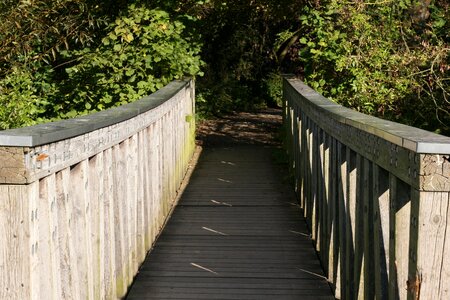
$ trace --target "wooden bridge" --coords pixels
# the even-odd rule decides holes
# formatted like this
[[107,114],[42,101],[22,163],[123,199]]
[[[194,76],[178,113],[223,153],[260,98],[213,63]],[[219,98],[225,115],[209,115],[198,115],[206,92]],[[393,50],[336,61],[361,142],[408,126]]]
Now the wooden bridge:
[[286,78],[284,84],[284,122],[290,170],[294,176],[295,190],[281,180],[286,173],[270,161],[272,148],[261,146],[210,147],[204,150],[184,192],[180,189],[195,149],[194,84],[191,80],[175,81],[149,97],[122,107],[71,120],[0,132],[0,295],[0,299],[115,299],[127,296],[131,299],[331,299],[450,299],[450,231],[448,227],[450,192],[450,139],[414,128],[366,116],[339,106],[322,97],[295,78]]

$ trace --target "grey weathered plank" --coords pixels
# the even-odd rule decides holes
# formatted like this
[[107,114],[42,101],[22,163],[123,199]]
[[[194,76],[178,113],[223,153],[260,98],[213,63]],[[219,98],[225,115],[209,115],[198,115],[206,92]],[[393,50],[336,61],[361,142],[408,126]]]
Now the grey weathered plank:
[[282,181],[283,176],[278,167],[270,163],[272,149],[258,146],[238,146],[227,148],[212,148],[204,151],[197,168],[193,176],[170,220],[146,261],[142,266],[127,299],[299,299],[334,299],[315,252],[301,210],[297,204],[291,187]]

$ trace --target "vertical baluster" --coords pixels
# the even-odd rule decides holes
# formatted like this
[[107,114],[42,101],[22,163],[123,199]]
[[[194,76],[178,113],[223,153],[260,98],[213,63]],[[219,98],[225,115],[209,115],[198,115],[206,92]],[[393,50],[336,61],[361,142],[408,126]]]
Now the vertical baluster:
[[408,280],[408,268],[410,251],[409,247],[410,233],[410,218],[411,206],[410,189],[409,185],[398,179],[397,180],[395,198],[395,261],[397,275],[398,295],[400,299],[406,299],[407,293],[406,284]]
[[70,182],[70,168],[66,168],[56,174],[56,190],[58,213],[59,244],[60,256],[61,283],[61,298],[66,299],[75,299],[79,297],[80,293],[80,287],[77,257],[77,241],[73,229],[75,223],[73,219],[72,195],[69,194],[70,192],[69,186]]
[[90,208],[89,188],[88,184],[89,180],[88,176],[88,160],[83,160],[71,169],[70,174],[70,193],[71,204],[73,208],[71,219],[71,229],[75,237],[77,262],[79,274],[80,288],[80,297],[86,299],[93,299],[93,275],[92,252],[91,233],[89,221],[91,213]]
[[408,297],[416,300],[418,294],[421,299],[448,299],[450,295],[450,291],[448,288],[450,273],[450,232],[449,228],[450,208],[450,192],[430,192],[412,190],[411,234],[410,257],[408,283]]
[[1,253],[0,260],[2,267],[2,272],[8,276],[0,276],[0,299],[40,299],[39,278],[40,274],[39,269],[39,260],[37,252],[39,245],[39,229],[37,220],[38,212],[39,186],[37,182],[29,185],[0,185],[0,201],[2,204],[0,207],[0,235],[3,239],[3,243],[0,246]]
[[355,237],[356,228],[356,203],[357,181],[356,179],[358,170],[357,169],[356,153],[349,148],[346,148],[346,156],[347,166],[346,175],[347,179],[345,192],[347,196],[346,197],[345,207],[346,213],[346,224],[345,243],[346,255],[345,259],[346,263],[345,268],[346,277],[345,288],[345,299],[350,299],[354,298],[355,274],[354,270],[355,254],[355,243],[356,235]]
[[319,172],[318,171],[318,126],[313,121],[312,126],[312,130],[311,153],[311,203],[312,201],[311,210],[311,233],[313,241],[317,243],[318,211],[319,209],[318,204],[317,191],[318,187],[318,182],[317,177]]
[[104,257],[104,198],[104,188],[103,186],[104,182],[103,153],[101,152],[89,160],[89,178],[91,206],[91,227],[93,263],[94,295],[94,299],[99,299],[104,298],[103,292],[104,280],[104,264],[105,266]]
[[348,169],[347,171],[346,146],[338,142],[337,145],[337,154],[338,166],[337,181],[338,179],[337,190],[338,201],[337,209],[338,220],[337,224],[338,228],[337,233],[337,237],[339,250],[337,255],[338,261],[335,295],[339,300],[345,296],[345,284],[347,276],[345,272],[346,260],[346,220],[347,222],[346,214],[347,192],[346,194]]
[[146,200],[148,196],[147,191],[147,171],[148,165],[147,154],[147,150],[149,146],[146,139],[147,128],[145,128],[137,134],[138,139],[137,148],[137,157],[136,161],[138,170],[137,171],[137,178],[136,183],[137,187],[137,199],[136,216],[137,226],[136,230],[137,250],[137,262],[138,266],[144,261],[147,249],[145,244],[146,218]]
[[388,289],[389,243],[389,192],[389,173],[378,166],[374,164],[373,169],[373,181],[372,185],[373,191],[373,195],[372,199],[373,203],[373,217],[371,221],[373,222],[374,246],[374,277],[375,299],[388,299]]
[[61,294],[60,276],[59,269],[60,260],[59,259],[59,253],[57,250],[57,225],[58,219],[56,203],[55,173],[40,180],[39,185],[39,216],[38,220],[39,226],[39,244],[38,253],[40,265],[39,269],[40,274],[40,288],[41,292],[47,294],[48,299],[59,299]]
[[126,174],[125,161],[126,154],[124,152],[124,147],[123,143],[113,147],[113,175],[114,185],[113,183],[114,190],[113,194],[114,204],[114,215],[115,255],[116,275],[115,273],[117,297],[123,297],[125,294],[128,281],[128,259],[126,251],[128,243],[127,244],[126,217],[126,211],[123,200],[126,192],[125,181],[122,174]]
[[127,183],[127,187],[126,198],[122,199],[127,203],[128,213],[128,225],[129,245],[128,251],[130,267],[129,270],[129,284],[131,284],[134,276],[138,270],[139,264],[137,256],[138,240],[137,242],[138,212],[137,200],[138,180],[138,165],[137,161],[138,157],[138,144],[137,135],[133,134],[126,142],[127,148],[127,159],[126,163],[127,173],[126,179]]
[[116,227],[115,218],[115,201],[114,178],[113,153],[113,148],[105,149],[103,156],[104,164],[104,199],[103,197],[104,215],[104,259],[104,281],[105,299],[117,298],[117,286],[116,288],[117,281],[116,272],[119,272],[116,268],[116,244],[115,225]]
[[373,213],[373,174],[372,163],[366,158],[364,158],[363,163],[364,168],[362,173],[363,179],[362,183],[363,185],[362,195],[363,197],[362,201],[364,224],[364,299],[374,299],[374,293],[374,244],[373,242],[374,238]]
[[337,152],[337,142],[335,138],[330,137],[329,164],[329,176],[327,185],[329,186],[328,191],[328,230],[329,238],[328,261],[328,279],[335,287],[337,279],[338,251],[338,243],[337,228],[339,220],[338,219],[337,211],[338,205],[337,207],[338,196],[336,191],[337,189],[337,173],[338,169]]
[[323,210],[324,219],[323,226],[323,232],[324,234],[322,251],[321,260],[324,266],[324,269],[327,276],[329,275],[329,261],[330,239],[331,224],[330,215],[330,188],[329,184],[330,178],[330,163],[331,165],[330,156],[330,145],[331,137],[326,133],[324,137],[323,162],[323,176],[324,186],[323,197],[324,195]]
[[320,253],[321,257],[325,247],[325,243],[327,243],[325,236],[326,236],[326,208],[325,183],[325,175],[324,170],[325,162],[324,164],[325,156],[325,145],[326,133],[321,129],[319,129],[318,139],[319,137],[318,160],[317,166],[318,174],[318,200],[319,206],[318,210],[319,214],[318,239],[316,243],[316,250]]

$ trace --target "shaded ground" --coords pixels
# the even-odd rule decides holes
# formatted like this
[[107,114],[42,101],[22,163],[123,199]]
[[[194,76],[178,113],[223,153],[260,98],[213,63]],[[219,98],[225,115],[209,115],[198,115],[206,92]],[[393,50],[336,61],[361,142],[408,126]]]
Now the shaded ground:
[[217,146],[240,145],[281,145],[278,137],[278,133],[282,123],[281,109],[267,108],[254,113],[242,112],[237,112],[224,116],[223,118],[200,121],[197,125],[197,143],[203,146]]

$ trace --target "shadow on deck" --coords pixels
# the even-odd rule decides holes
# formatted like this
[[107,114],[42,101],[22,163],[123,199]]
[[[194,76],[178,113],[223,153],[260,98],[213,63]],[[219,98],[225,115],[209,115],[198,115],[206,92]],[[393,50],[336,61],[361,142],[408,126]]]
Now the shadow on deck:
[[[290,186],[283,181],[284,171],[272,162],[273,151],[277,146],[272,134],[281,120],[270,111],[266,119],[250,114],[243,118],[237,115],[222,123],[209,124],[210,128],[200,128],[200,136],[205,147],[188,185],[156,245],[142,266],[128,295],[128,300],[135,299],[334,299],[313,247],[301,210],[296,203],[295,195]],[[233,133],[233,129],[243,131],[241,138]]]

